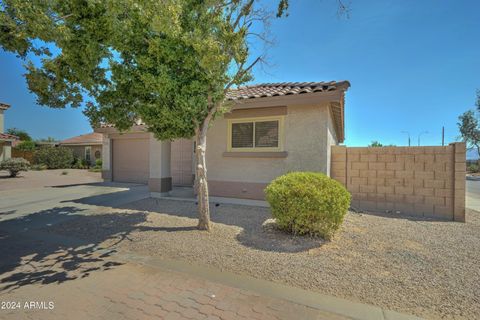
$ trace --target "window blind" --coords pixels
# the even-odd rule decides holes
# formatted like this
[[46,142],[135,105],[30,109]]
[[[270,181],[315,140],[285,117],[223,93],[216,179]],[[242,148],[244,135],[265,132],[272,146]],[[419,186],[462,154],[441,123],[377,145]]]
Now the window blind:
[[261,122],[255,122],[255,147],[278,147],[278,121],[263,121]]
[[254,125],[252,121],[247,123],[232,123],[232,148],[253,148],[253,135]]

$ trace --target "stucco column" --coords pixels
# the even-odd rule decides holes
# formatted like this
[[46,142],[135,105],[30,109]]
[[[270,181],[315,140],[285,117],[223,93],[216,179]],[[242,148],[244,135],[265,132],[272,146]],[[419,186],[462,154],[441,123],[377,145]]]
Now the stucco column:
[[111,181],[112,179],[111,156],[112,158],[111,151],[112,153],[111,145],[111,141],[110,137],[106,134],[103,135],[102,150],[102,178],[106,181]]
[[160,141],[155,138],[152,133],[150,137],[150,151],[149,155],[150,157],[149,162],[150,170],[149,183],[148,183],[150,192],[165,194],[169,192],[172,188],[171,167],[170,163],[171,151],[171,141]]
[[11,157],[11,142],[7,142],[4,146],[3,149],[4,159],[10,159]]

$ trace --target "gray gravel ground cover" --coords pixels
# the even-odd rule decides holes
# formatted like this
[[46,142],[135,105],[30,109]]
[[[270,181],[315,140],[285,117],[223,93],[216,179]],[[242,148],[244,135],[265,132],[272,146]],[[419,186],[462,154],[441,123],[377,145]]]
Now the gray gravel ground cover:
[[349,213],[341,229],[331,242],[305,237],[293,237],[275,229],[262,227],[262,223],[270,217],[269,209],[236,205],[222,205],[212,208],[213,231],[209,233],[196,230],[196,208],[194,203],[159,199],[146,199],[126,205],[120,209],[106,210],[56,225],[48,230],[56,233],[79,237],[107,245],[115,245],[124,250],[208,265],[221,269],[287,284],[381,307],[433,319],[480,319],[480,213],[473,211],[467,213],[467,223],[444,222],[403,218],[390,215],[380,215]]

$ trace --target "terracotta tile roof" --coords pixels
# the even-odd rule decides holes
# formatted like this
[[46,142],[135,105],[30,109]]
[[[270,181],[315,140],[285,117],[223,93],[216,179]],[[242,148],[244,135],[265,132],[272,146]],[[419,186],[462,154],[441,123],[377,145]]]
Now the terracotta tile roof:
[[0,109],[5,110],[11,107],[10,106],[9,104],[1,103],[0,101]]
[[[328,82],[295,82],[273,83],[268,83],[245,86],[229,90],[226,99],[232,100],[259,99],[269,97],[276,97],[294,95],[310,94],[323,92],[325,93],[339,90],[344,92],[350,87],[350,83],[347,81],[332,81]],[[333,114],[335,124],[339,142],[344,142],[344,99],[342,94],[341,101],[334,103]],[[106,128],[115,127],[112,124],[101,124],[100,128]],[[145,124],[140,120],[136,121],[136,126],[144,126]]]
[[0,141],[14,141],[18,139],[18,137],[14,135],[2,133],[0,133]]
[[229,91],[226,98],[230,100],[249,99],[279,96],[313,93],[318,92],[326,92],[338,90],[346,90],[351,84],[347,81],[340,81],[338,82],[333,81],[329,82],[296,82],[274,83],[269,83],[240,87]]
[[103,135],[101,133],[97,133],[93,132],[93,133],[86,134],[70,138],[59,142],[60,145],[95,145],[102,144],[103,139]]

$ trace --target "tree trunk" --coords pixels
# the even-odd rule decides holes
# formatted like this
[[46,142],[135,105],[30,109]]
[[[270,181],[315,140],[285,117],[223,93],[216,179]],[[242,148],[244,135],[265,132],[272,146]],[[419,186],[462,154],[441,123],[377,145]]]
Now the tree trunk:
[[211,229],[210,217],[208,184],[207,179],[206,156],[207,135],[208,127],[214,111],[212,110],[202,124],[196,131],[196,172],[195,187],[197,192],[199,220],[198,225],[198,229],[203,230],[210,231]]

